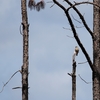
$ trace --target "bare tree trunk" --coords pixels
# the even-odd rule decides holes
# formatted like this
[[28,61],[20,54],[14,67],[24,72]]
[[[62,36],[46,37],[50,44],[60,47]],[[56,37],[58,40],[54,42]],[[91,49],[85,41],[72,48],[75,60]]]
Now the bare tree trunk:
[[76,62],[73,62],[73,67],[72,80],[72,100],[76,100]]
[[99,74],[93,73],[93,100],[100,100],[100,76],[97,75]]
[[26,0],[21,0],[21,5],[22,15],[22,19],[23,33],[23,59],[22,74],[22,100],[28,100],[28,65],[29,67],[28,56],[29,56],[28,53],[28,31],[29,33],[28,26],[29,28],[28,22],[27,13]]
[[[97,71],[93,72],[93,100],[100,100],[100,8],[99,8],[95,6],[94,7],[93,22],[93,34],[94,32],[93,37],[94,35],[93,44],[93,60],[94,66],[96,70]],[[94,0],[94,3],[98,4],[99,6],[100,4],[100,0]]]
[[76,63],[75,58],[77,54],[78,56],[79,48],[76,46],[72,59],[72,64],[73,62],[72,67],[73,65],[72,69],[72,73],[70,74],[69,72],[68,75],[70,75],[72,78],[72,100],[76,100]]
[[71,75],[69,72],[68,75],[70,75],[72,78],[72,100],[76,100],[76,62],[73,62],[73,66],[72,64],[73,67]]

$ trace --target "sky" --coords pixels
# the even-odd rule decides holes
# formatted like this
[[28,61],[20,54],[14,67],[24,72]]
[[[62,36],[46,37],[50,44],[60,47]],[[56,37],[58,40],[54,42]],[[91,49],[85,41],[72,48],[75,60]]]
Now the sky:
[[[29,29],[29,88],[29,100],[71,100],[71,77],[66,73],[71,73],[72,71],[72,57],[74,50],[75,46],[79,46],[78,45],[74,38],[69,38],[74,36],[73,35],[72,30],[67,30],[71,28],[66,17],[62,9],[55,5],[51,8],[49,7],[51,7],[53,3],[46,3],[51,0],[45,0],[46,4],[45,9],[38,12],[35,10],[31,10],[27,7],[28,15],[28,23],[30,24]],[[20,70],[23,62],[23,39],[21,34],[20,33],[20,27],[22,19],[21,18],[21,4],[20,0],[0,0],[0,60],[0,88],[2,91],[2,87],[16,71]],[[81,80],[78,74],[80,74],[82,78],[88,82],[92,82],[92,77],[91,70],[88,64],[89,63],[82,64],[78,64],[78,63],[86,61],[85,57],[80,48],[79,54],[76,58],[77,66],[76,74],[77,76],[77,82],[76,99],[79,100],[92,100],[92,84],[87,84]],[[4,88],[4,89],[2,93],[0,93],[0,98],[3,100],[20,100],[22,99],[21,94],[21,89],[12,90],[14,89],[11,88],[17,87],[21,87],[21,74],[17,73]],[[77,30],[78,35],[92,60],[92,42],[90,34],[88,33],[84,27],[80,28],[76,28]],[[92,31],[93,23],[93,19],[92,6],[88,5],[80,5],[82,6],[78,6],[78,8],[82,13],[88,24]],[[81,21],[76,13],[71,9],[70,12],[71,16],[75,16],[73,17],[78,20]],[[79,23],[73,19],[75,26],[79,27],[83,26],[83,25]],[[67,3],[62,0],[57,0],[61,2],[66,8],[68,7]],[[63,29],[63,27],[68,28],[68,29]],[[37,3],[40,0],[36,0]],[[75,0],[78,1],[83,1],[81,0]],[[73,2],[73,0],[70,1]]]

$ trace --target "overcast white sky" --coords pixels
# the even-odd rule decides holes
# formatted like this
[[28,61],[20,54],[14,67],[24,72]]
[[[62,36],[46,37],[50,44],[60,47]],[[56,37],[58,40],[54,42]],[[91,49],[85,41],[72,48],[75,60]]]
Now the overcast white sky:
[[[66,74],[72,72],[72,57],[74,50],[74,49],[77,44],[74,38],[70,38],[66,35],[73,36],[72,31],[63,29],[63,27],[68,28],[70,28],[69,24],[66,17],[64,13],[59,7],[55,5],[51,8],[49,7],[53,4],[51,3],[46,3],[46,5],[45,9],[40,11],[40,12],[35,11],[28,8],[28,21],[30,25],[29,30],[29,84],[29,100],[71,100],[71,77]],[[0,60],[0,89],[2,89],[3,84],[9,79],[14,72],[21,69],[23,52],[23,40],[21,34],[20,36],[19,28],[21,24],[21,6],[20,1],[22,0],[0,0]],[[88,64],[89,63],[79,65],[78,63],[81,62],[87,61],[86,60],[81,50],[80,50],[79,54],[76,59],[77,63],[77,100],[92,100],[92,84],[85,84],[78,76],[79,73],[87,82],[91,82],[91,70]],[[5,100],[21,100],[21,91],[20,89],[14,90],[12,90],[12,88],[17,86],[21,86],[21,77],[20,73],[17,73],[4,89],[2,93],[0,95],[0,99]],[[87,31],[83,28],[77,28],[78,35],[79,35],[91,58],[92,60],[92,46],[91,37]],[[87,5],[83,5],[78,7],[86,19],[92,31],[92,26],[93,22],[92,17],[92,6]],[[73,18],[79,19],[79,17],[71,10],[70,14],[71,14],[75,17]],[[84,25],[80,24],[74,20],[76,26],[82,26]],[[67,7],[68,7],[67,3],[64,3],[63,0],[59,0],[63,4]],[[51,1],[49,0],[45,0],[45,2]],[[81,0],[76,0],[79,1],[83,1]],[[38,1],[40,0],[35,0]]]

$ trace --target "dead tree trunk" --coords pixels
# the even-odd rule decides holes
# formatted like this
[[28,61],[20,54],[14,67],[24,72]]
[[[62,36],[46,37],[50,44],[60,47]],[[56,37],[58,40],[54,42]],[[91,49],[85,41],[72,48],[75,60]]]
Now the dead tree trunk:
[[[93,80],[93,100],[100,100],[100,8],[99,8],[96,6],[94,6],[93,22],[93,34],[94,32],[93,37],[94,35],[93,44],[93,63],[96,70],[97,71],[93,72],[93,78],[92,76]],[[100,5],[100,0],[94,0],[94,3]]]
[[75,49],[72,59],[72,73],[70,74],[69,72],[68,75],[70,75],[72,78],[72,100],[76,100],[76,63],[75,58],[77,54],[78,56],[79,49],[76,45]]
[[21,71],[22,69],[22,100],[28,100],[28,68],[29,64],[28,59],[29,58],[28,55],[29,57],[28,52],[28,36],[29,38],[28,31],[29,33],[28,26],[29,28],[28,22],[27,13],[26,0],[21,0],[21,5],[22,15],[22,19],[23,33],[23,65]]
[[76,62],[73,63],[73,67],[72,80],[72,100],[76,100]]
[[68,75],[70,75],[72,78],[72,100],[76,100],[76,62],[73,62],[73,66],[72,64],[73,67],[71,75],[69,72]]
[[79,49],[76,45],[75,47],[74,54],[73,53],[72,62],[73,63],[72,66],[73,66],[72,73],[72,100],[76,100],[76,63],[75,58],[78,54],[79,53]]

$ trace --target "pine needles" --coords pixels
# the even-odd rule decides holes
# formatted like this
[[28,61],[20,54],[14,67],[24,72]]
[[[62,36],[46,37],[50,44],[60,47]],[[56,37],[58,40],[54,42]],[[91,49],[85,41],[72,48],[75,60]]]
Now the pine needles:
[[28,6],[31,10],[34,9],[35,10],[36,9],[37,11],[41,11],[40,10],[45,8],[45,2],[42,0],[36,3],[35,0],[29,0],[28,5]]

